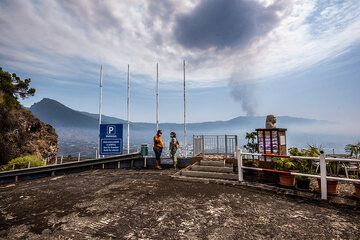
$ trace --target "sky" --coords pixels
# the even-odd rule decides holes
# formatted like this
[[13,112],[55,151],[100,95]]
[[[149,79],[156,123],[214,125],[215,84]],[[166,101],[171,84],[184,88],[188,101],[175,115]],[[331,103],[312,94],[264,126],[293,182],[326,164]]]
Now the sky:
[[104,66],[103,93],[103,113],[126,119],[126,85],[127,65],[130,64],[131,80],[131,121],[155,122],[155,112],[156,63],[159,64],[160,98],[160,122],[183,122],[183,80],[182,61],[186,60],[187,117],[189,122],[225,120],[242,115],[260,116],[271,114],[330,120],[341,123],[344,128],[360,134],[360,0],[331,1],[317,0],[193,0],[143,1],[124,0],[120,1],[82,0],[42,1],[0,0],[0,65],[4,70],[17,73],[24,78],[30,77],[37,91],[35,96],[21,102],[27,107],[47,96],[77,110],[98,113],[100,64]]

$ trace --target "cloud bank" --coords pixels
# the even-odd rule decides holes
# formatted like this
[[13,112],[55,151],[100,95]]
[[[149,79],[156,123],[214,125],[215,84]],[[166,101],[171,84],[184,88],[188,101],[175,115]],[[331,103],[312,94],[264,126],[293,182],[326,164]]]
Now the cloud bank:
[[0,57],[1,65],[25,72],[42,74],[71,84],[75,80],[71,76],[82,76],[77,84],[88,84],[98,76],[98,64],[103,63],[110,78],[116,80],[123,77],[127,64],[131,65],[134,75],[147,76],[133,80],[145,84],[153,84],[156,62],[160,63],[160,77],[164,84],[178,82],[182,77],[181,64],[182,58],[187,60],[187,70],[190,87],[224,86],[228,84],[228,80],[235,78],[242,82],[263,81],[277,75],[308,68],[318,63],[335,57],[345,52],[360,40],[360,2],[356,0],[335,1],[289,0],[237,0],[217,1],[213,0],[157,1],[101,1],[71,0],[61,1],[30,1],[13,0],[0,2]]
[[244,48],[257,39],[262,37],[269,33],[279,22],[281,18],[277,12],[283,11],[291,5],[291,1],[278,1],[268,6],[265,6],[255,1],[238,0],[230,1],[224,1],[210,0],[208,1],[203,1],[196,6],[193,10],[177,17],[175,25],[175,37],[178,42],[186,48],[208,49],[209,48],[221,49],[235,47],[240,47]]

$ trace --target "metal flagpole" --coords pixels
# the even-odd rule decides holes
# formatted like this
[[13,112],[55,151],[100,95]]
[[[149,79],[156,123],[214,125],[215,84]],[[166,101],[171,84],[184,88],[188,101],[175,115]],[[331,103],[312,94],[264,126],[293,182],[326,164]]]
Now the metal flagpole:
[[129,155],[130,151],[130,67],[128,63],[127,85],[127,152]]
[[158,70],[158,64],[157,62],[156,69],[156,130],[159,130],[159,87]]
[[100,156],[100,127],[102,120],[102,85],[103,71],[103,67],[101,63],[100,72],[100,91],[99,108],[99,134],[98,149],[97,153],[98,157],[97,155],[98,159]]
[[187,138],[186,121],[186,89],[185,72],[185,60],[183,60],[183,79],[184,95],[184,145],[185,155],[185,159],[187,156]]

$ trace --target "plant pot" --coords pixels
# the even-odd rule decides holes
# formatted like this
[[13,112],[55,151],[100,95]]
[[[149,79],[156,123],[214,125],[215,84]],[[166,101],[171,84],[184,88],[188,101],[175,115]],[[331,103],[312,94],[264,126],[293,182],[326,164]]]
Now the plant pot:
[[296,178],[296,188],[300,190],[309,190],[310,188],[310,179],[308,178]]
[[290,174],[279,173],[279,184],[282,186],[291,187],[295,186],[295,176]]
[[[337,195],[337,190],[338,180],[331,180],[327,179],[327,193],[330,195]],[[319,179],[317,179],[319,190],[321,193],[321,180]]]
[[276,184],[279,182],[279,175],[277,173],[265,172],[258,172],[258,174],[260,181],[267,183]]
[[355,188],[355,190],[353,194],[355,197],[360,198],[360,183],[353,183],[353,184]]

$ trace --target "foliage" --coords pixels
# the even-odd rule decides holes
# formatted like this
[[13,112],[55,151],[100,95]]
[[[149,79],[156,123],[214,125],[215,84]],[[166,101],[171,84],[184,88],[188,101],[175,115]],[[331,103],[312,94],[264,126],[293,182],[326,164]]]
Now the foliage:
[[250,153],[257,153],[258,151],[258,144],[259,143],[255,142],[257,138],[257,133],[255,132],[247,132],[245,138],[247,140],[247,144],[243,147]]
[[273,160],[275,164],[275,169],[285,171],[294,170],[296,167],[296,161],[294,159],[288,158],[273,158]]
[[251,159],[244,158],[243,161],[243,166],[252,167],[258,167],[258,161],[253,161],[255,160]]
[[327,162],[327,170],[330,176],[339,176],[340,168],[340,162],[338,161],[331,161]]
[[360,153],[360,142],[356,143],[358,144],[347,144],[345,147],[345,152],[349,154],[350,158],[354,157],[357,158],[359,157]]
[[351,178],[358,179],[360,179],[360,163],[358,163],[357,166],[357,170],[355,174],[351,176]]
[[30,166],[33,167],[44,166],[45,164],[43,160],[39,157],[35,155],[27,155],[13,159],[6,164],[3,168],[3,170],[7,170],[18,169],[27,168],[30,161]]
[[4,71],[0,66],[0,104],[4,103],[11,106],[19,104],[18,103],[18,99],[19,97],[23,99],[34,95],[36,90],[34,88],[30,88],[31,79],[30,78],[24,79],[19,78],[15,73],[11,73]]
[[[308,145],[308,147],[304,149],[292,148],[289,149],[289,151],[290,155],[294,156],[313,157],[319,157],[321,152],[321,147],[319,147],[312,145]],[[310,174],[315,174],[316,172],[316,168],[314,164],[314,161],[310,159],[294,159],[295,161],[295,168],[301,172],[301,173]]]
[[290,155],[295,156],[315,157],[319,157],[321,153],[322,149],[320,145],[320,147],[318,147],[314,145],[308,145],[308,147],[304,149],[293,148],[289,148],[289,151]]

